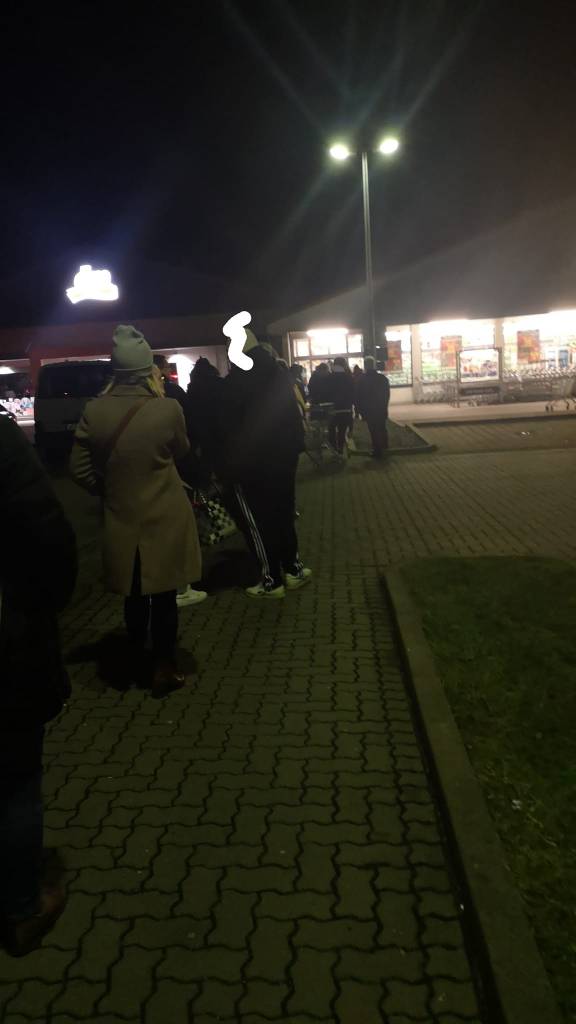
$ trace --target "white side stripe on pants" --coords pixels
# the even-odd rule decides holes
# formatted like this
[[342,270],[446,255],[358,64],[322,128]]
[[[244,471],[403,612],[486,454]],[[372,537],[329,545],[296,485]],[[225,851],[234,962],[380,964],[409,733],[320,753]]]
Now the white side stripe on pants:
[[252,513],[247,503],[240,486],[236,485],[234,489],[236,494],[237,499],[244,515],[252,537],[256,551],[261,562],[265,582],[274,582],[271,577],[269,564],[265,547]]

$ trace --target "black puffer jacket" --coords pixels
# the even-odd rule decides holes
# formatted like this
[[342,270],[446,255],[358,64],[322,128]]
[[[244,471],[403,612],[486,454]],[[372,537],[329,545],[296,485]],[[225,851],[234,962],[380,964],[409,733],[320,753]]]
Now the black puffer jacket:
[[221,398],[222,475],[227,483],[240,483],[250,481],[262,481],[287,467],[304,449],[304,428],[290,377],[266,350],[259,346],[249,352],[254,365],[248,372],[233,365],[230,374],[222,381]]
[[56,716],[69,692],[68,679],[62,663],[57,615],[70,600],[75,584],[77,572],[77,552],[75,535],[54,492],[50,481],[27,439],[16,424],[2,418],[0,422],[0,585],[2,592],[2,606],[0,614],[0,744],[6,744],[11,733],[36,728]]

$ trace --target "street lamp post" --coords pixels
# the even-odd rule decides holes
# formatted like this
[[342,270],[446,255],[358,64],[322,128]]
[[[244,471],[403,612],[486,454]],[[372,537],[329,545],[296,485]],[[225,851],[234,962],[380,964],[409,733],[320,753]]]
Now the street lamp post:
[[[364,340],[364,354],[374,356],[376,352],[376,332],[373,279],[370,204],[369,171],[368,149],[362,148],[361,153],[362,186],[363,196],[364,240],[365,248],[365,268],[367,299],[366,318],[367,335]],[[344,143],[336,143],[328,150],[333,159],[340,161],[344,161],[353,154]],[[388,156],[396,152],[400,145],[397,138],[389,136],[382,140],[377,151]]]

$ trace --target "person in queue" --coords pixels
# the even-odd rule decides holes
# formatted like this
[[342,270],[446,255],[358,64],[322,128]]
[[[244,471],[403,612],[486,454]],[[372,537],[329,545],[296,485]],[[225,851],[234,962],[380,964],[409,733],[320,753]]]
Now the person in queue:
[[319,405],[331,401],[327,396],[330,385],[330,371],[327,363],[320,363],[313,371],[310,377],[308,388],[308,395],[311,406]]
[[160,372],[162,378],[165,397],[177,400],[181,406],[185,414],[187,406],[186,393],[182,387],[177,382],[172,379],[169,363],[165,355],[156,352],[153,356],[153,362]]
[[334,406],[335,411],[331,417],[329,429],[329,442],[341,455],[343,454],[347,431],[351,430],[353,424],[352,411],[354,400],[354,384],[352,375],[344,357],[335,357],[332,371],[327,388],[328,399]]
[[99,397],[88,402],[75,434],[70,466],[73,479],[88,492],[102,497],[104,510],[104,570],[109,590],[125,597],[125,624],[133,645],[136,675],[142,676],[144,651],[150,629],[154,662],[151,694],[159,698],[185,684],[174,658],[178,631],[177,590],[201,575],[201,556],[195,517],[175,465],[190,452],[183,411],[177,401],[165,398],[160,371],[153,363],[152,352],[144,336],[132,326],[121,325],[114,331],[112,357],[113,380]]
[[9,955],[22,956],[34,950],[65,908],[65,892],[42,877],[43,833],[42,766],[45,724],[57,716],[71,692],[61,653],[58,616],[72,598],[77,574],[76,538],[45,471],[21,429],[7,418],[0,419],[0,530],[4,540],[0,554],[0,936]]
[[221,448],[218,412],[221,400],[223,381],[217,368],[206,357],[200,357],[192,369],[186,395],[186,417],[189,439],[198,452],[199,482],[200,487],[208,487],[216,472]]
[[375,357],[367,356],[364,360],[365,372],[359,383],[358,392],[358,408],[369,429],[372,445],[372,457],[378,460],[383,459],[383,453],[388,447],[388,434],[387,430],[388,410],[390,395],[390,383],[385,374],[377,372]]
[[252,331],[248,329],[244,350],[253,360],[253,367],[247,372],[234,364],[223,382],[222,399],[223,473],[228,484],[232,486],[243,523],[243,531],[260,567],[260,582],[246,589],[247,597],[262,599],[284,599],[286,590],[295,590],[310,582],[313,573],[301,562],[295,525],[295,480],[299,455],[304,449],[304,431],[289,373],[278,365],[272,346],[259,343]]

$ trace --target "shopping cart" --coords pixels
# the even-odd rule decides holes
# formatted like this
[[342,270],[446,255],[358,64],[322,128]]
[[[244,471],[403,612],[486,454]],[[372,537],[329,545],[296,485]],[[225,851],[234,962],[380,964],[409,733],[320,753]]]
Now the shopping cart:
[[570,410],[570,402],[576,409],[576,398],[574,392],[576,381],[576,377],[570,375],[556,378],[550,382],[552,394],[549,400],[546,404],[546,411],[553,411],[558,402],[564,402],[566,410]]
[[344,447],[344,453],[340,454],[331,444],[329,438],[330,427],[334,416],[342,410],[336,409],[333,403],[322,403],[315,405],[311,405],[306,423],[305,451],[315,468],[319,469],[328,464],[345,464],[349,454],[348,443]]

